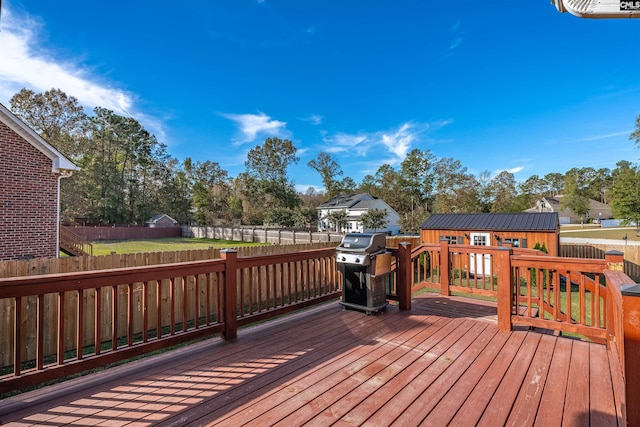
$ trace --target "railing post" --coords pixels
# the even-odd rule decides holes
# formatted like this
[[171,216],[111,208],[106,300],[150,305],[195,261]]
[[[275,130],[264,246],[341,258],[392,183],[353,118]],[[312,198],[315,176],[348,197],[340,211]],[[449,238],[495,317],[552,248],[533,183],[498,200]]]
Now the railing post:
[[620,271],[624,271],[624,253],[620,251],[610,250],[605,253],[605,260],[608,270]]
[[225,260],[225,276],[223,295],[223,310],[224,328],[222,332],[222,337],[226,340],[234,340],[237,336],[237,250],[225,249],[220,252],[221,258]]
[[511,282],[512,277],[511,270],[510,258],[512,254],[512,249],[508,247],[499,247],[496,253],[497,257],[496,261],[497,273],[497,317],[499,330],[508,331],[512,330],[512,317],[513,285]]
[[450,280],[449,273],[450,275],[449,260],[449,241],[445,239],[440,239],[440,259],[439,274],[441,290],[441,295],[449,296],[450,294],[449,283],[450,285]]
[[401,242],[398,246],[398,254],[397,279],[396,289],[399,302],[399,310],[411,310],[411,305],[412,271],[412,266],[411,253],[412,247],[411,243],[405,242]]
[[640,354],[640,284],[621,285],[623,320],[624,346],[624,363],[625,395],[627,414],[627,424],[631,426],[640,425],[640,393],[638,393],[638,384],[640,384],[640,365],[638,362],[638,354]]

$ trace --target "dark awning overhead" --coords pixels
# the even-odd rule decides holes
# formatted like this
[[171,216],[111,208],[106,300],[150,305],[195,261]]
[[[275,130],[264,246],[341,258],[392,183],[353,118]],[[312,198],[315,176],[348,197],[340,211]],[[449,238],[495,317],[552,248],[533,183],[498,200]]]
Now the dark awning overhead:
[[557,211],[547,213],[481,213],[469,214],[465,213],[451,214],[432,214],[421,226],[422,229],[442,230],[480,230],[503,231],[555,231],[558,229],[559,219]]

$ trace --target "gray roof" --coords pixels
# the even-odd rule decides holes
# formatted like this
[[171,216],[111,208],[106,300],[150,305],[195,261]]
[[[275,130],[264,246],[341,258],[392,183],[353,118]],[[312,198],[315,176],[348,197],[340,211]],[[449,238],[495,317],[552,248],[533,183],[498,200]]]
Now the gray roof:
[[556,231],[559,223],[558,212],[551,212],[549,213],[482,213],[468,214],[464,213],[452,214],[432,214],[421,226],[422,229],[455,230],[481,230],[504,231],[508,230],[515,231]]
[[359,194],[352,194],[337,196],[332,198],[326,202],[318,206],[317,209],[327,209],[350,208],[363,201],[375,199],[375,198],[367,193],[361,193]]
[[165,217],[169,218],[172,222],[177,223],[179,222],[177,221],[168,215],[166,214],[157,214],[152,217],[152,218],[145,222],[148,223],[153,223],[164,217]]

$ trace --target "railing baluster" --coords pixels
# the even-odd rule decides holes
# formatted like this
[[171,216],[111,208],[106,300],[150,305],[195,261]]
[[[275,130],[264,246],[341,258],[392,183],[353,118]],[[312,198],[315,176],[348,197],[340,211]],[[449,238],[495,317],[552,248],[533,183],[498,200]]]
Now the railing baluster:
[[[37,297],[37,317],[36,324],[37,322],[36,331],[36,369],[42,370],[44,365],[44,309],[45,305],[44,298],[44,294],[39,294]],[[58,321],[60,318],[60,305],[58,305]],[[57,347],[59,350],[59,340]]]
[[173,276],[170,280],[170,291],[169,295],[170,303],[170,334],[171,336],[175,335],[175,330],[176,332],[175,325],[175,297],[175,279]]
[[95,299],[94,304],[95,308],[94,323],[94,354],[98,356],[101,352],[101,340],[102,342],[101,331],[102,299],[102,288],[98,287],[99,288],[95,288]]
[[128,346],[133,346],[134,324],[134,310],[135,306],[134,299],[134,284],[130,282],[127,286],[127,338]]
[[188,328],[188,277],[183,275],[182,280],[182,332],[187,332]]
[[161,339],[163,335],[163,330],[162,319],[163,321],[162,312],[162,308],[164,305],[162,301],[162,296],[163,280],[156,280],[156,305],[157,309],[156,314],[156,339]]
[[207,272],[205,275],[205,305],[204,303],[205,309],[205,326],[211,325],[211,287],[213,286],[211,277],[211,273]]
[[567,320],[566,318],[567,323],[572,323],[572,308],[571,304],[572,300],[572,282],[571,278],[572,276],[571,271],[565,271],[566,277],[565,287],[566,297],[566,312]]
[[600,282],[599,277],[600,276],[596,275],[595,280],[594,291],[595,291],[592,297],[595,301],[595,305],[592,314],[593,325],[598,327],[602,327],[605,323],[601,319],[601,305]]
[[240,304],[240,317],[244,317],[246,313],[245,298],[245,287],[244,285],[246,276],[245,271],[244,269],[240,269],[239,272],[238,290],[239,294]]
[[262,312],[263,310],[263,294],[262,290],[263,284],[263,279],[262,270],[260,266],[259,266],[257,267],[256,268],[257,280],[258,302],[258,312]]
[[199,284],[201,275],[195,275],[194,278],[194,328],[199,330],[200,326],[200,300],[199,295],[200,289]]
[[[65,292],[58,292],[58,319],[57,326],[58,324],[57,339],[57,364],[61,366],[64,362],[65,344],[64,318],[65,318]],[[44,302],[45,296],[41,295],[39,298],[39,305],[42,304],[42,316],[44,313]],[[44,342],[42,344],[43,348],[42,352],[44,356]],[[40,348],[40,338],[38,338],[38,345]],[[37,363],[42,363],[39,359]],[[40,334],[40,330],[37,332]],[[40,365],[38,369],[41,369]]]
[[84,338],[84,323],[85,317],[84,313],[85,303],[85,294],[83,289],[79,289],[77,292],[77,307],[76,320],[77,324],[76,333],[76,360],[83,360]]
[[14,322],[14,355],[13,353],[14,375],[16,376],[21,376],[22,354],[22,331],[21,327],[22,319],[22,297],[15,297],[15,307],[14,311],[15,315]]
[[253,275],[253,267],[251,267],[247,269],[247,280],[249,303],[249,314],[252,315],[254,311],[254,296]]
[[144,281],[142,285],[142,306],[143,340],[144,343],[148,342],[149,338],[149,319],[148,315],[149,303],[149,299],[148,295],[149,291],[149,285],[148,281]]
[[118,291],[118,285],[112,285],[112,302],[111,306],[112,326],[111,334],[112,348],[113,351],[117,350],[118,344],[118,302],[119,298]]

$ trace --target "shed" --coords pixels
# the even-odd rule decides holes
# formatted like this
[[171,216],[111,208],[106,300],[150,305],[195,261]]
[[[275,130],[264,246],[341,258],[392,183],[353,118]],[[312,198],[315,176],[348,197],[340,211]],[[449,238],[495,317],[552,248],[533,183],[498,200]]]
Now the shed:
[[151,219],[146,222],[149,228],[159,228],[174,227],[178,226],[178,221],[166,214],[157,214],[159,215],[154,215]]
[[545,213],[473,213],[433,214],[422,224],[420,234],[422,243],[438,243],[444,238],[451,244],[459,244],[493,246],[505,246],[525,248],[546,247],[548,255],[559,256],[559,218],[557,212],[549,212]]

